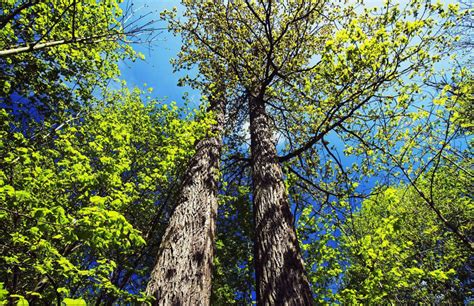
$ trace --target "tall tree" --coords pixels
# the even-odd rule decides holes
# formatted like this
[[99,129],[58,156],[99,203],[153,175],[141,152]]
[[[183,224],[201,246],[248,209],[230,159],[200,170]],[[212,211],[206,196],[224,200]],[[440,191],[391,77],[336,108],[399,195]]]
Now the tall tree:
[[[258,5],[242,1],[197,4],[190,1],[185,1],[187,22],[181,23],[175,19],[171,19],[171,28],[186,34],[184,53],[188,62],[203,61],[203,51],[223,63],[236,85],[232,89],[233,95],[245,94],[249,103],[242,109],[250,111],[250,124],[252,143],[254,221],[256,230],[255,249],[255,263],[258,288],[257,295],[260,304],[275,303],[289,303],[312,304],[311,292],[305,274],[294,229],[282,174],[277,158],[275,145],[273,141],[273,127],[265,111],[270,84],[274,82],[277,75],[298,74],[309,61],[312,54],[310,50],[317,44],[310,38],[319,20],[317,12],[320,7],[319,3],[279,3],[273,9],[272,4]],[[294,41],[306,41],[307,47],[299,50],[302,45],[295,45]],[[224,77],[216,71],[213,75]],[[273,238],[280,239],[277,244]],[[264,171],[272,171],[269,175]]]
[[[357,133],[364,128],[367,133],[376,132],[368,126],[373,118],[380,120],[381,135],[395,131],[394,135],[401,135],[403,130],[396,123],[399,115],[405,115],[414,103],[408,96],[418,90],[414,84],[402,82],[403,78],[422,79],[429,77],[431,67],[447,49],[442,48],[451,42],[441,34],[456,21],[456,6],[449,6],[447,10],[438,5],[430,5],[420,1],[412,1],[403,8],[390,2],[380,9],[368,9],[359,14],[349,5],[338,6],[331,2],[295,1],[240,1],[195,3],[184,0],[186,21],[171,18],[171,28],[186,35],[181,60],[194,64],[203,60],[202,54],[212,54],[228,68],[222,77],[234,79],[233,92],[246,95],[248,104],[240,108],[250,119],[251,149],[255,234],[255,262],[257,282],[257,299],[259,304],[278,303],[311,303],[312,297],[302,264],[281,167],[282,163],[296,167],[295,173],[321,191],[329,191],[328,195],[343,195],[354,190],[356,184],[348,184],[343,189],[336,179],[346,182],[347,174],[341,163],[334,169],[329,162],[324,165],[319,165],[328,156],[338,162],[337,155],[332,152],[326,139],[331,135],[340,135],[344,141],[361,141]],[[283,156],[278,157],[274,139],[276,130],[285,137],[288,145]],[[324,176],[324,169],[330,169],[326,176],[335,180],[330,184],[314,184],[300,173],[306,172],[318,179]],[[393,148],[399,144],[400,139],[389,142]],[[274,244],[273,236],[279,236],[279,242]],[[368,149],[369,161],[374,152]],[[397,99],[390,92],[396,92]],[[390,125],[385,124],[390,119]]]
[[212,271],[215,235],[215,220],[217,216],[219,168],[224,120],[225,101],[221,92],[210,98],[210,104],[208,110],[215,118],[215,122],[212,126],[210,135],[198,141],[195,145],[195,153],[188,165],[180,190],[180,194],[165,233],[162,239],[156,262],[147,287],[147,294],[155,298],[154,305],[210,305]]
[[[178,304],[203,305],[209,304],[212,292],[211,288],[212,270],[214,259],[214,249],[216,237],[216,222],[218,203],[218,195],[219,169],[224,132],[225,112],[233,96],[227,94],[227,89],[232,82],[232,78],[221,78],[228,73],[228,68],[220,62],[215,54],[204,48],[191,31],[185,29],[170,20],[170,30],[181,35],[184,41],[182,49],[174,63],[175,69],[188,69],[196,65],[199,71],[198,76],[192,79],[188,76],[181,80],[181,84],[189,83],[193,88],[198,88],[208,97],[209,103],[207,114],[215,121],[208,136],[198,141],[195,146],[196,153],[191,159],[180,187],[180,194],[165,234],[162,239],[156,262],[147,287],[147,294],[154,297],[156,305]],[[176,10],[164,11],[164,16],[176,17]],[[210,3],[196,5],[214,5]],[[219,1],[213,1],[217,6]]]
[[313,299],[305,272],[293,223],[293,217],[290,209],[287,191],[283,179],[283,175],[273,140],[270,120],[265,110],[265,102],[261,97],[249,97],[252,167],[255,237],[255,268],[257,279],[257,299],[260,305],[312,305]]

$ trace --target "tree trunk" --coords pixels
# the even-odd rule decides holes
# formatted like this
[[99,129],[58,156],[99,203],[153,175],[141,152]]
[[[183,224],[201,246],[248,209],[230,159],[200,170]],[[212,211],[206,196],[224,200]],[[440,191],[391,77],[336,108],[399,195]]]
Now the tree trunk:
[[277,158],[277,151],[272,139],[272,131],[269,120],[266,114],[263,97],[250,97],[250,121],[253,188],[254,217],[255,227],[255,266],[257,285],[257,305],[313,305],[313,300],[311,290],[305,272],[293,223],[293,217],[290,210],[288,197],[284,183],[282,171]]
[[210,305],[212,268],[214,250],[215,222],[217,211],[217,187],[219,163],[222,144],[222,133],[224,121],[224,102],[220,98],[219,101],[211,101],[210,109],[216,114],[217,123],[212,128],[212,135],[197,142],[195,155],[191,158],[178,202],[162,240],[156,263],[146,290],[147,294],[155,298],[153,305]]

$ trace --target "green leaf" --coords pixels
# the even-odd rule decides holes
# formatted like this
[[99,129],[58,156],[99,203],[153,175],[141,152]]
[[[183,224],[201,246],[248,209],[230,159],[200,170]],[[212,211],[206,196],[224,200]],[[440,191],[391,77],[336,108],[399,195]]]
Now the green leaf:
[[87,306],[87,303],[82,299],[81,298],[77,299],[66,298],[62,301],[62,305],[67,306]]

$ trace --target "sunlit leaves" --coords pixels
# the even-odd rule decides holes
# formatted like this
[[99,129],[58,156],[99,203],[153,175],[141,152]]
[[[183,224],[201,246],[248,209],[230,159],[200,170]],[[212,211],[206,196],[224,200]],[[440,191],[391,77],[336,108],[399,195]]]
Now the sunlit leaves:
[[[364,302],[373,303],[385,301],[455,301],[462,302],[467,296],[463,288],[469,280],[464,269],[468,269],[469,250],[458,239],[455,234],[440,221],[435,213],[413,188],[401,185],[395,188],[390,186],[382,193],[363,202],[361,210],[348,223],[349,229],[342,238],[349,262],[340,293],[340,298],[346,302]],[[432,183],[436,189],[436,204],[441,213],[454,224],[463,224],[470,218],[473,202],[465,194],[468,182],[461,170],[448,170],[444,167],[434,178],[429,175],[420,179],[423,192],[429,194]],[[472,231],[472,227],[460,230],[467,235]]]
[[29,50],[24,52],[0,56],[1,77],[0,82],[0,95],[5,99],[2,106],[15,115],[15,119],[21,122],[21,128],[25,131],[44,128],[44,124],[39,127],[34,124],[47,118],[50,124],[62,120],[71,113],[78,111],[79,101],[85,104],[92,95],[93,91],[105,87],[106,82],[119,74],[117,61],[128,56],[134,57],[135,53],[130,47],[120,44],[119,39],[110,39],[109,34],[122,32],[120,1],[62,1],[53,0],[49,1],[31,1],[30,5],[22,6],[22,2],[18,1],[2,6],[2,13],[5,17],[17,12],[0,31],[0,52],[11,49],[20,48],[26,45],[33,46],[56,41],[68,41],[74,38],[91,38],[83,43],[71,42],[33,51]]
[[[174,105],[167,107],[156,101],[149,100],[145,105],[140,90],[129,91],[125,89],[116,92],[109,92],[102,101],[96,100],[96,106],[86,111],[80,120],[70,120],[41,143],[11,129],[11,118],[5,110],[0,113],[2,117],[0,158],[0,199],[6,204],[2,206],[0,217],[7,234],[2,237],[2,245],[6,248],[0,259],[6,267],[3,277],[9,279],[16,277],[21,279],[21,285],[12,293],[30,291],[27,298],[38,299],[34,294],[39,291],[45,301],[53,300],[55,289],[65,288],[72,291],[87,290],[82,297],[86,299],[103,292],[125,301],[141,299],[140,295],[134,295],[120,288],[111,279],[112,274],[130,270],[138,276],[144,271],[128,262],[132,255],[144,246],[147,232],[155,230],[152,221],[160,209],[159,205],[163,190],[168,189],[170,179],[175,177],[193,152],[194,141],[206,134],[212,118],[204,117],[198,122],[185,117],[180,109]],[[36,280],[37,274],[45,278]],[[64,297],[68,297],[68,292],[64,291]]]

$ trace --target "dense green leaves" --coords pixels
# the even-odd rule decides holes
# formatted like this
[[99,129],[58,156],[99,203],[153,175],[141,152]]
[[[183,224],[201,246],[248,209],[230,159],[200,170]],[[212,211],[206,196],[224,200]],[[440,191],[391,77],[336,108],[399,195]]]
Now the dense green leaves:
[[[63,120],[70,114],[79,111],[79,103],[86,104],[94,92],[104,88],[110,79],[119,75],[118,61],[126,57],[135,57],[134,51],[127,45],[122,43],[132,29],[123,22],[125,17],[119,5],[121,1],[112,0],[84,1],[64,1],[60,0],[44,1],[2,1],[2,10],[0,32],[0,65],[1,69],[0,92],[2,107],[8,109],[22,125],[21,130],[29,130],[34,128],[36,122],[48,119],[49,124]],[[140,30],[134,27],[135,34],[139,34]]]
[[307,268],[313,284],[313,290],[320,303],[333,302],[347,304],[412,303],[463,303],[472,296],[472,264],[471,251],[440,219],[434,210],[422,197],[415,188],[420,188],[423,194],[430,194],[430,189],[434,190],[436,201],[436,207],[449,222],[456,225],[464,236],[472,236],[473,226],[471,222],[474,206],[470,189],[470,174],[463,171],[470,163],[465,161],[460,168],[443,167],[419,179],[419,187],[402,185],[385,188],[383,192],[374,195],[362,202],[360,209],[341,223],[341,214],[337,213],[331,217],[325,214],[305,210],[299,220],[300,236],[307,260]]
[[[361,210],[350,221],[353,227],[344,239],[349,266],[344,275],[343,287],[341,291],[342,300],[350,303],[359,302],[380,303],[385,301],[398,302],[438,303],[443,302],[458,304],[466,301],[472,293],[469,285],[472,281],[470,250],[458,240],[455,234],[440,221],[437,215],[413,187],[401,185],[395,188],[390,187],[382,193],[363,202]],[[428,176],[420,178],[421,191],[427,195],[433,187],[437,208],[449,222],[457,225],[462,233],[471,237],[473,232],[472,220],[474,205],[469,189],[470,179],[462,171],[444,167],[432,177]]]
[[58,296],[78,295],[86,298],[104,294],[129,300],[133,298],[132,292],[123,289],[128,280],[121,284],[114,277],[115,273],[133,273],[136,279],[148,268],[134,262],[133,256],[142,251],[146,239],[160,231],[160,211],[171,208],[170,203],[162,203],[171,178],[175,178],[192,152],[194,141],[206,132],[210,120],[191,121],[182,118],[182,112],[174,105],[169,106],[149,100],[145,104],[138,90],[131,92],[124,90],[112,92],[79,119],[71,120],[60,129],[39,142],[11,129],[10,116],[2,109],[0,190],[0,199],[3,203],[0,215],[4,233],[2,237],[2,276],[11,294],[18,292],[32,299],[54,300]]

